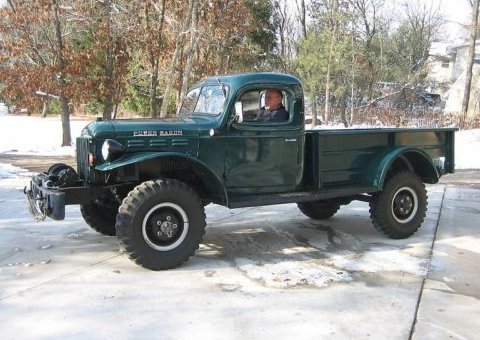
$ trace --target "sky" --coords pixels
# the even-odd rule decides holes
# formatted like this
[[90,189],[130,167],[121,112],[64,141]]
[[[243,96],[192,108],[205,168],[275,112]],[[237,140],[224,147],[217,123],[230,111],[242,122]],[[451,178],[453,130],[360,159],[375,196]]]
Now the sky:
[[[391,18],[393,20],[397,19],[403,15],[403,11],[402,8],[404,3],[413,5],[418,3],[420,6],[425,5],[427,9],[438,10],[439,14],[442,15],[445,20],[445,24],[441,36],[441,40],[447,42],[458,42],[467,37],[467,35],[464,27],[471,21],[471,11],[469,3],[469,0],[384,0],[384,4],[382,8],[384,15]],[[295,0],[286,0],[290,2]]]
[[468,24],[471,20],[471,9],[468,0],[420,0],[428,5],[432,5],[439,8],[440,12],[444,14],[446,21],[447,21],[445,27],[446,33],[449,39],[454,40],[464,36],[466,30],[461,26]]

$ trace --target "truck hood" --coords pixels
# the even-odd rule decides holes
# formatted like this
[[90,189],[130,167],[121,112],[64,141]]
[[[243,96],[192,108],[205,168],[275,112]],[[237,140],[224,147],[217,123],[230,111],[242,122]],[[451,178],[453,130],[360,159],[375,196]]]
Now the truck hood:
[[182,118],[177,117],[165,119],[136,119],[114,120],[98,120],[87,125],[82,132],[82,136],[93,136],[96,138],[112,138],[131,137],[178,136],[199,136],[201,130],[213,128],[218,124],[216,119],[208,117],[202,117]]

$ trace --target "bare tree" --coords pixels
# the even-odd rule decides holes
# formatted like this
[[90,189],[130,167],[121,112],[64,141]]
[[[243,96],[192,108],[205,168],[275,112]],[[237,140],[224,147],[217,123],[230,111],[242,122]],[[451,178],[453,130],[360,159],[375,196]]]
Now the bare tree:
[[[37,91],[42,90],[50,93],[54,92],[60,94],[56,98],[60,100],[62,123],[62,146],[69,146],[71,142],[69,96],[69,91],[67,81],[69,64],[75,61],[75,56],[69,55],[67,44],[65,40],[66,28],[65,12],[61,0],[54,0],[47,2],[33,2],[8,0],[8,8],[3,8],[3,16],[7,23],[0,25],[0,35],[2,36],[4,52],[10,56],[8,66],[2,69],[2,80],[9,82],[9,88],[13,96],[21,95],[25,101],[31,101],[38,100]],[[14,86],[20,81],[21,86]],[[44,109],[47,109],[48,99]]]
[[166,77],[166,83],[165,90],[163,95],[163,99],[160,111],[160,118],[166,117],[169,100],[171,94],[175,79],[175,73],[177,65],[180,59],[182,50],[184,46],[186,36],[190,28],[193,13],[194,5],[199,0],[189,0],[185,19],[182,24],[181,24],[177,33],[175,48]]
[[477,34],[478,26],[479,6],[480,0],[469,0],[472,8],[472,19],[470,27],[469,50],[467,60],[466,77],[465,81],[464,94],[462,105],[463,120],[465,120],[467,116],[469,105],[471,91],[471,87],[473,72],[473,67],[475,55],[475,49]]
[[410,63],[409,78],[416,74],[418,70],[422,68],[425,64],[425,62],[428,57],[429,51],[432,41],[440,35],[441,29],[444,23],[444,18],[440,13],[438,8],[431,5],[430,6],[417,0],[416,2],[411,2],[403,1],[403,7],[407,18],[406,22],[410,33],[409,40],[410,46],[406,52],[406,56]]
[[64,43],[61,24],[59,11],[60,11],[59,0],[53,0],[54,10],[54,20],[56,43],[57,41],[56,52],[57,50],[56,56],[58,59],[58,66],[59,72],[57,78],[58,78],[60,95],[60,102],[62,113],[62,127],[63,135],[62,146],[67,146],[71,145],[70,115],[69,101],[65,92],[66,84],[65,74],[66,62],[64,55]]
[[305,0],[296,0],[297,10],[299,14],[299,17],[301,25],[302,31],[302,38],[305,38],[307,35],[306,13],[306,7]]
[[283,71],[286,72],[287,70],[288,48],[288,37],[289,35],[288,30],[291,24],[290,14],[287,5],[287,1],[281,1],[275,0],[274,5],[277,24],[280,43],[280,57],[282,61],[283,67]]
[[199,41],[199,27],[198,23],[199,19],[199,1],[195,1],[192,8],[192,17],[190,31],[190,38],[188,44],[186,48],[186,62],[183,74],[182,75],[183,79],[182,80],[181,92],[179,98],[183,98],[187,91],[189,83],[189,79],[193,68],[194,62],[196,58]]
[[338,0],[332,0],[331,18],[333,26],[333,31],[330,37],[328,57],[327,68],[325,83],[325,95],[324,118],[325,122],[329,122],[330,106],[331,84],[331,76],[332,64],[334,57],[334,53],[335,45],[337,42],[337,32],[339,24],[338,21],[338,17],[339,5]]
[[166,0],[160,0],[158,4],[153,1],[149,3],[145,2],[144,6],[145,24],[145,30],[144,34],[145,41],[140,42],[143,43],[147,42],[146,47],[150,69],[150,114],[152,118],[157,118],[158,112],[158,91],[160,67],[160,63],[163,56],[162,50],[164,50],[165,40],[164,26],[166,10]]

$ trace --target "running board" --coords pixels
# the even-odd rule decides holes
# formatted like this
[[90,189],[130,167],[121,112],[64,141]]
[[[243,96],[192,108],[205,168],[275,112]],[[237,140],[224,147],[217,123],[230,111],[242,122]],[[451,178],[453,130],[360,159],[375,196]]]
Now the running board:
[[270,205],[293,203],[302,202],[322,200],[327,199],[352,197],[357,200],[366,201],[366,197],[362,194],[377,192],[379,190],[374,187],[348,187],[346,188],[327,189],[316,191],[280,193],[275,194],[249,195],[241,195],[229,196],[229,208],[237,208]]

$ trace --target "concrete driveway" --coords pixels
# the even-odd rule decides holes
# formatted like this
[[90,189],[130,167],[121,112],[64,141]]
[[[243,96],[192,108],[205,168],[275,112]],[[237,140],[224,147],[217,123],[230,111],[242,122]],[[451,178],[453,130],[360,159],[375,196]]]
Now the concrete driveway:
[[88,338],[233,339],[416,339],[477,338],[480,331],[480,292],[478,275],[480,268],[480,232],[478,220],[480,209],[480,190],[443,184],[428,187],[429,209],[423,227],[408,240],[391,240],[378,233],[370,223],[367,203],[355,202],[343,208],[330,220],[316,222],[303,216],[294,205],[287,205],[231,210],[212,205],[207,207],[208,226],[204,241],[194,257],[179,269],[160,272],[149,271],[137,266],[121,253],[115,238],[98,235],[85,224],[77,207],[68,207],[66,221],[34,223],[28,213],[21,190],[29,178],[0,179],[0,323],[2,339]]

